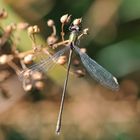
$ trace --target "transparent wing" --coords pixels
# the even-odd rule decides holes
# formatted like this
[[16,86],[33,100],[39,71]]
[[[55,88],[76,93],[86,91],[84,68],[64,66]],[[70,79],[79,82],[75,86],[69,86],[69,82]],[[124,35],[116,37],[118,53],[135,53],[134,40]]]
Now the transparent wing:
[[28,72],[30,74],[34,72],[35,71],[46,72],[47,71],[57,63],[54,62],[58,62],[57,61],[61,55],[62,55],[67,51],[69,50],[69,46],[67,46],[65,47],[53,55],[51,57],[42,59],[41,61],[31,66],[27,69],[24,70],[20,73],[19,78],[21,80],[23,80],[24,76],[25,73]]
[[119,89],[119,85],[116,78],[109,72],[102,67],[102,66],[97,63],[92,59],[85,53],[81,52],[79,48],[75,46],[74,47],[74,48],[76,51],[80,56],[82,62],[85,67],[89,73],[91,77],[98,81],[101,85],[111,88],[113,90],[117,90]]

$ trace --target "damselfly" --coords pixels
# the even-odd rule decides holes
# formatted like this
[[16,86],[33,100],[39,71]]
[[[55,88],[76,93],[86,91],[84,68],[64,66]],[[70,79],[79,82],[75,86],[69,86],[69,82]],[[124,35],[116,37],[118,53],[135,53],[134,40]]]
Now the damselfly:
[[[67,71],[66,78],[64,84],[64,85],[61,102],[56,128],[56,133],[58,134],[60,133],[62,116],[63,109],[64,105],[64,101],[65,97],[66,89],[68,81],[70,68],[72,56],[74,51],[79,55],[84,66],[92,78],[93,78],[99,82],[100,84],[113,90],[117,90],[119,89],[119,85],[116,78],[109,72],[106,70],[92,59],[85,53],[80,50],[80,48],[78,48],[76,44],[77,44],[78,37],[80,30],[80,24],[71,24],[70,28],[69,28],[71,32],[69,37],[69,41],[68,45],[53,55],[48,58],[45,58],[38,63],[31,66],[28,70],[29,73],[30,71],[30,74],[38,69],[38,70],[42,71],[46,71],[52,67],[53,66],[53,62],[57,62],[60,56],[62,56],[65,52],[69,51],[69,55]],[[24,70],[21,75],[27,71],[25,70]]]

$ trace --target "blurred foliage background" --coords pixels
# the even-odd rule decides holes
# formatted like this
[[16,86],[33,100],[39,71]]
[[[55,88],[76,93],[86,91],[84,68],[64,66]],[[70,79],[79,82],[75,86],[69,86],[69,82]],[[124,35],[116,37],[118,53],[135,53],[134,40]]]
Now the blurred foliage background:
[[[80,42],[80,47],[86,47],[88,55],[94,59],[118,78],[120,85],[120,89],[117,93],[109,90],[87,79],[79,79],[71,76],[68,88],[68,99],[66,100],[65,109],[63,117],[63,122],[62,133],[58,136],[54,134],[56,120],[59,107],[61,92],[61,87],[63,83],[65,75],[65,71],[63,69],[59,68],[54,69],[49,75],[53,80],[54,88],[46,93],[45,97],[40,100],[36,101],[31,97],[35,95],[24,93],[20,84],[15,76],[12,77],[3,84],[10,93],[13,98],[9,99],[1,100],[0,106],[1,110],[0,121],[0,140],[41,140],[50,139],[85,140],[83,139],[90,140],[139,140],[140,136],[139,132],[140,126],[140,102],[139,98],[140,92],[140,0],[82,0],[78,1],[72,0],[26,0],[22,1],[12,0],[0,0],[0,8],[5,8],[8,12],[9,16],[7,20],[0,22],[4,26],[12,22],[25,21],[32,25],[37,24],[41,30],[41,34],[39,38],[39,42],[44,42],[50,32],[46,25],[46,21],[51,18],[55,20],[58,33],[57,31],[58,36],[60,32],[60,17],[65,14],[72,14],[72,18],[83,17],[83,27],[89,27],[89,35]],[[20,50],[24,51],[31,48],[31,42],[27,36],[26,32],[20,33],[21,39],[19,46]],[[15,89],[13,87],[18,84],[20,86]],[[19,99],[19,94],[23,96]],[[69,33],[67,29],[67,34]]]

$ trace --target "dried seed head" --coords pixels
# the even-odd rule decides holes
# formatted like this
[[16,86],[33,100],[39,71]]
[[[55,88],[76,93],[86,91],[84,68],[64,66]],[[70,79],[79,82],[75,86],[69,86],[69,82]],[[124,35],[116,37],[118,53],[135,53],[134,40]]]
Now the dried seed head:
[[10,61],[11,58],[7,55],[3,54],[5,55],[1,55],[0,58],[0,64],[5,64],[9,61]]
[[[31,75],[31,70],[29,69],[23,72],[23,78],[28,79]],[[22,73],[22,72],[21,71],[21,73]]]
[[77,18],[79,19],[76,19],[73,21],[73,25],[80,25],[82,21],[82,18]]
[[21,22],[17,24],[17,29],[21,30],[28,29],[26,28],[30,25],[26,22]]
[[5,32],[10,34],[12,31],[16,30],[16,25],[17,24],[13,23],[9,25],[5,28]]
[[8,13],[4,10],[6,9],[1,9],[0,12],[0,18],[4,18],[4,19],[8,17]]
[[8,25],[5,30],[6,33],[11,33],[12,31],[12,27]]
[[39,27],[36,25],[34,25],[33,28],[34,33],[39,33],[40,31]]
[[29,26],[27,30],[28,34],[30,35],[34,33],[34,31],[33,26]]
[[86,28],[83,30],[83,34],[87,35],[89,30],[90,29]]
[[85,76],[85,72],[83,70],[79,69],[75,71],[75,72],[78,77],[82,77]]
[[42,81],[36,81],[35,83],[35,87],[40,90],[42,90],[45,86],[44,82]]
[[32,84],[28,84],[24,86],[23,87],[23,88],[26,92],[31,91],[32,87]]
[[56,36],[49,36],[47,39],[47,44],[50,46],[56,43],[58,39],[57,38]]
[[63,15],[60,19],[60,22],[63,24],[69,23],[71,19],[71,15],[68,16],[68,14]]
[[32,26],[29,26],[27,30],[29,35],[37,33],[41,32],[40,31],[39,27],[36,25]]
[[10,71],[6,70],[1,70],[0,73],[0,82],[2,82],[8,78],[11,74]]
[[80,61],[76,59],[73,61],[73,65],[77,67],[78,65],[79,67]]
[[68,14],[63,15],[60,19],[61,23],[65,24],[66,23],[68,18]]
[[67,57],[65,56],[60,56],[57,62],[58,64],[63,65],[67,62]]
[[50,27],[54,26],[54,21],[51,19],[50,18],[47,22],[47,25]]
[[67,19],[66,23],[69,23],[71,20],[71,15],[69,15]]
[[32,73],[32,79],[35,80],[41,80],[43,78],[43,74],[41,72],[37,71],[36,71]]
[[86,52],[86,48],[80,48],[80,50],[83,54],[84,53]]
[[29,54],[25,56],[23,60],[24,63],[27,64],[31,64],[33,61],[33,56],[34,58],[33,54]]
[[17,27],[16,23],[12,23],[11,26],[12,30],[16,30],[17,28]]

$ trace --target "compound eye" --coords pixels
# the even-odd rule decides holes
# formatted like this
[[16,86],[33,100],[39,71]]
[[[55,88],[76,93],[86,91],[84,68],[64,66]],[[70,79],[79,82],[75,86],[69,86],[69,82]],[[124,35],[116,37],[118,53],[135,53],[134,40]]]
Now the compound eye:
[[72,31],[73,31],[73,29],[74,25],[72,23],[69,27],[69,30]]
[[75,28],[76,31],[80,31],[80,29],[78,26],[76,27]]

